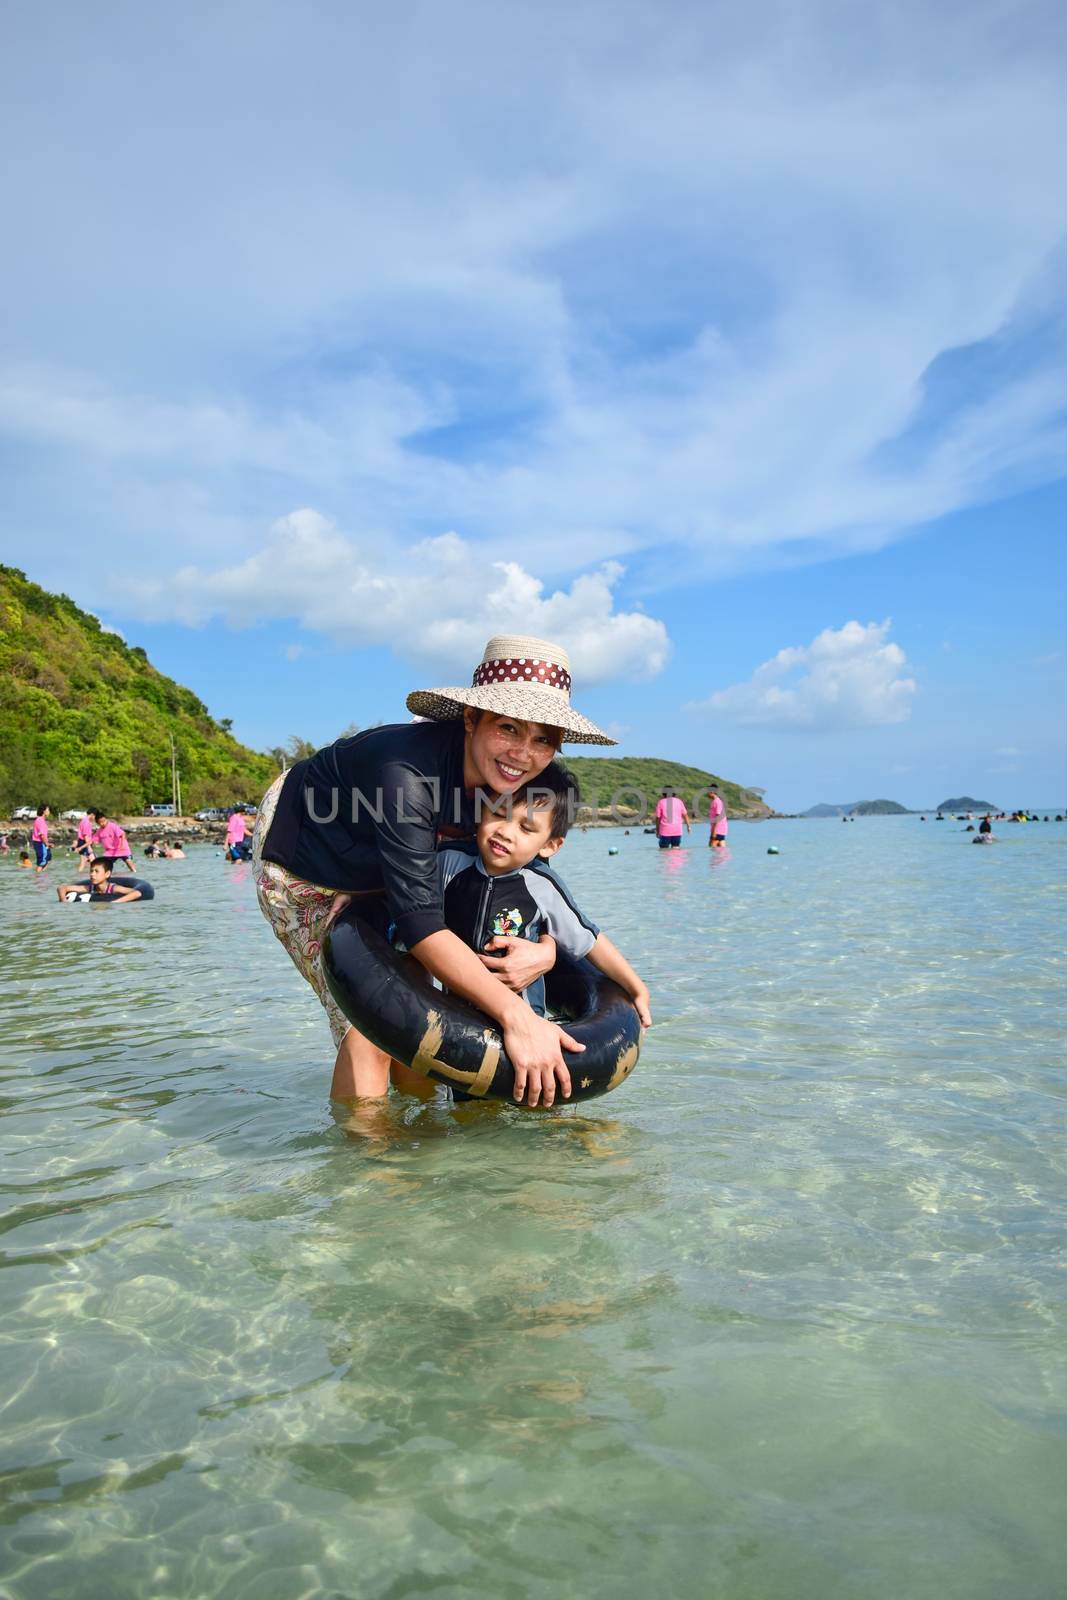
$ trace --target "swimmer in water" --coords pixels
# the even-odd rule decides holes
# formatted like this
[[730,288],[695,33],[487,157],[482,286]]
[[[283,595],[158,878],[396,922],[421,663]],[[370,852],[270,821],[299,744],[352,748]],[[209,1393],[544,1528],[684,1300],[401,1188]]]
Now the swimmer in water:
[[[110,866],[103,859],[97,859],[91,863],[89,870],[89,897],[91,901],[131,902],[142,898],[141,890],[127,885],[113,883]],[[60,901],[64,901],[69,893],[84,893],[86,885],[82,883],[61,885],[56,892]]]

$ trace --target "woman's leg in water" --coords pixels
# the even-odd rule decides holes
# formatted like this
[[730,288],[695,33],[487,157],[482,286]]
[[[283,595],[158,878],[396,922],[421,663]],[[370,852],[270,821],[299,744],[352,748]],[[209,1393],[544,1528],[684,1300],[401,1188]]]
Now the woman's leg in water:
[[390,1078],[390,1058],[350,1026],[338,1045],[329,1097],[334,1099],[377,1098],[387,1095]]
[[353,1027],[349,1027],[338,1046],[330,1092],[332,1099],[377,1098],[386,1096],[391,1082],[400,1092],[422,1098],[432,1097],[435,1088],[430,1080],[398,1061],[392,1060],[363,1036]]

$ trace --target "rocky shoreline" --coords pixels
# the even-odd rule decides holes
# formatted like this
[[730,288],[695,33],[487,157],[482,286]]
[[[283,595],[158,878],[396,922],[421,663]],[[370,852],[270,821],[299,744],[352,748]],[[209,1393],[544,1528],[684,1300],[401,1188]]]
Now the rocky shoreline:
[[[123,827],[132,845],[144,847],[154,838],[179,839],[184,843],[202,842],[221,845],[225,842],[226,821],[201,822],[185,817],[116,817],[116,821]],[[72,845],[77,835],[77,823],[49,819],[49,841],[53,847]],[[30,843],[33,822],[10,822],[0,822],[0,831],[7,834],[10,846],[19,846]]]
[[[225,842],[226,821],[200,822],[190,817],[137,817],[116,817],[133,845],[145,847],[152,838],[179,839],[184,843],[201,842],[220,846]],[[595,815],[590,806],[579,806],[575,826],[580,829],[639,828],[653,825],[653,817],[625,807],[599,807]],[[67,847],[75,841],[78,823],[49,819],[49,835],[52,846]],[[6,833],[11,846],[29,845],[33,822],[0,821],[0,832]],[[776,818],[778,814],[767,808],[762,812],[729,812],[729,820],[755,822]],[[707,827],[707,818],[691,819],[695,828]],[[248,818],[250,834],[254,819]]]

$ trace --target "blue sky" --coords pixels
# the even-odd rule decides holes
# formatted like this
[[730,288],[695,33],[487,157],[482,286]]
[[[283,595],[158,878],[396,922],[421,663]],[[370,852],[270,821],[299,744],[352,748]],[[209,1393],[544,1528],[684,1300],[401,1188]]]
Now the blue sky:
[[579,706],[617,732],[623,753],[673,756],[761,786],[780,808],[885,795],[921,806],[963,789],[1003,803],[1065,804],[1063,562],[1067,462],[1065,17],[1061,6],[1020,3],[643,4],[276,4],[23,8],[8,30],[1,114],[7,122],[0,399],[4,558],[96,611],[258,747],[401,714],[406,688],[464,679],[490,632],[517,627],[571,647]]

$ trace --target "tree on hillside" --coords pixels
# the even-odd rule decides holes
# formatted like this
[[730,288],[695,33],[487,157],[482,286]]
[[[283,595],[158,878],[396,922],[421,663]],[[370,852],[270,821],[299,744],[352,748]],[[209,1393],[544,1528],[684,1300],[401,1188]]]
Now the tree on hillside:
[[317,744],[294,734],[289,737],[284,748],[284,754],[291,763],[307,759],[316,753],[319,747]]

